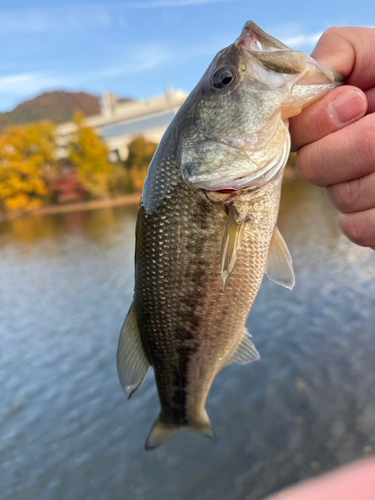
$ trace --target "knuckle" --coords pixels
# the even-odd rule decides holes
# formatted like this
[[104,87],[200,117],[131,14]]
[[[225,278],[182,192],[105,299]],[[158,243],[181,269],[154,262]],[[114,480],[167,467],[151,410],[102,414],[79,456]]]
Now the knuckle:
[[297,154],[297,170],[302,177],[308,182],[317,186],[322,187],[326,185],[323,178],[320,173],[322,162],[319,161],[320,154],[319,141],[310,145],[305,146],[300,149]]
[[359,178],[349,182],[346,182],[329,186],[326,189],[327,196],[330,201],[337,210],[344,213],[349,212],[353,212],[357,206],[360,201],[361,194],[361,189],[363,178]]
[[336,185],[331,185],[326,187],[325,189],[326,193],[328,199],[335,208],[341,212],[346,212],[345,207],[343,201],[345,198],[343,195],[344,187],[340,184],[334,184]]
[[334,27],[330,27],[324,31],[320,38],[319,43],[324,42],[328,42],[333,38],[339,37],[342,38],[343,28],[338,27],[336,26],[332,26]]
[[340,225],[343,232],[347,237],[350,241],[364,247],[363,242],[363,238],[361,234],[360,228],[358,226],[357,220],[352,217],[348,216],[340,219]]
[[347,210],[350,211],[350,208],[356,206],[360,200],[361,187],[363,182],[363,178],[358,178],[348,183],[347,190]]
[[375,220],[374,213],[358,212],[340,217],[340,225],[342,230],[349,240],[358,245],[361,246],[367,247],[375,244],[375,233],[374,224]]
[[375,127],[358,127],[358,133],[356,137],[356,148],[360,153],[364,162],[366,162],[371,169],[371,171],[375,171]]

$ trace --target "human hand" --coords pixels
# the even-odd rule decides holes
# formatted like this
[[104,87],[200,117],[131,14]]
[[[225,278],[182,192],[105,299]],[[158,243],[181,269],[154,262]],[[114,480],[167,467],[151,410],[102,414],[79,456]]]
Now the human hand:
[[266,499],[267,500],[368,500],[373,500],[375,493],[375,458],[358,462],[349,466],[343,467],[335,471],[318,478],[302,482],[302,483]]
[[306,180],[318,186],[325,187],[329,200],[340,211],[339,220],[342,230],[350,240],[359,245],[375,248],[375,64],[375,29],[351,27],[331,28],[324,33],[311,55],[321,63],[334,69],[344,75],[346,85],[335,89],[322,99],[307,108],[299,115],[289,120],[292,139],[292,149],[297,151],[297,169]]

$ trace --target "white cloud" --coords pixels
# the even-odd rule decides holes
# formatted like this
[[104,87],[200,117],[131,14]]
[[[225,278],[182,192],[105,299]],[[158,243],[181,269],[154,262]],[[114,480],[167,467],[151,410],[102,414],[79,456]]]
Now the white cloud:
[[34,93],[43,89],[55,87],[61,83],[56,79],[43,74],[33,73],[19,73],[21,74],[16,74],[0,77],[0,93],[25,94]]
[[124,25],[127,21],[118,13],[127,9],[152,9],[166,7],[182,7],[222,2],[233,2],[239,0],[153,0],[149,2],[143,1],[135,2],[109,3],[105,6],[88,4],[90,3],[74,6],[67,6],[44,8],[0,9],[0,36],[15,34],[44,33],[54,31],[58,32],[82,29],[89,27],[107,27],[114,23]]
[[284,43],[292,48],[297,48],[303,46],[311,46],[315,45],[323,33],[324,32],[316,32],[318,33],[297,35],[284,39],[283,42]]
[[153,0],[149,2],[146,1],[117,3],[109,3],[105,6],[101,5],[84,4],[73,6],[67,6],[44,8],[35,8],[8,9],[0,8],[0,36],[15,34],[44,33],[54,31],[59,32],[83,29],[89,27],[109,27],[113,23],[125,25],[126,21],[120,14],[120,12],[129,9],[152,9],[166,7],[182,7],[223,2],[233,2],[239,0]]
[[54,74],[43,72],[28,72],[10,74],[0,77],[0,94],[25,95],[35,94],[47,90],[59,88],[75,87],[80,86],[89,79],[93,79],[97,77],[105,77],[109,78],[120,75],[131,77],[132,74],[149,71],[160,66],[173,58],[174,54],[161,47],[153,45],[146,46],[139,48],[127,48],[124,52],[130,55],[125,59],[117,58],[116,64],[105,69],[95,69],[67,74],[61,73]]
[[[109,77],[113,76],[129,74],[129,78],[133,74],[151,70],[160,66],[173,58],[174,54],[161,46],[150,45],[140,48],[125,50],[129,55],[126,59],[117,57],[116,65],[100,71],[100,75]],[[120,58],[120,64],[118,61]]]
[[106,27],[110,25],[112,21],[111,13],[106,7],[87,5],[88,6],[65,7],[39,8],[29,8],[8,10],[4,9],[0,9],[0,35],[25,34],[36,33],[69,31],[73,30],[82,29],[89,26],[101,26]]
[[[315,33],[309,34],[301,34],[288,37],[284,38],[280,38],[284,43],[292,48],[305,47],[311,47],[315,45],[323,34],[323,30]],[[374,26],[367,26],[370,28],[374,28]],[[347,23],[345,24],[349,25],[352,23]]]

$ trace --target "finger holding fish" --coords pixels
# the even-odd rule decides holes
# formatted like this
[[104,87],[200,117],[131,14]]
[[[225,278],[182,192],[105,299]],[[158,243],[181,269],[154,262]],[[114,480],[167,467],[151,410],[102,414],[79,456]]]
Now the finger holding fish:
[[301,175],[309,182],[320,187],[324,187],[343,182],[349,181],[366,176],[373,172],[375,167],[375,113],[364,117],[360,120],[342,129],[327,135],[321,139],[307,146],[302,147],[297,153],[297,168]]
[[346,214],[339,213],[339,223],[341,228],[344,233],[352,242],[364,247],[369,247],[375,250],[375,233],[374,229],[375,225],[375,207],[370,209]]
[[[311,55],[311,56],[322,64],[332,67],[341,74],[345,79],[346,84],[355,86],[365,91],[374,88],[375,80],[375,68],[373,63],[375,56],[375,28],[351,27],[346,26],[344,27],[333,27],[326,30],[318,42]],[[375,110],[370,108],[369,113]]]
[[313,104],[302,111],[300,115],[290,119],[289,129],[291,134],[292,142],[292,151],[296,151],[304,146],[315,142],[357,121],[365,115],[367,108],[367,100],[365,94],[358,88],[351,86],[344,86],[333,90],[316,103]]
[[345,182],[330,185],[326,187],[326,193],[333,206],[340,212],[344,214],[348,213],[359,212],[373,208],[375,204],[375,164],[373,170],[373,171],[368,175]]
[[295,150],[299,149],[297,156],[297,167],[302,176],[311,183],[326,188],[328,197],[334,206],[340,211],[339,222],[344,234],[352,241],[363,246],[375,247],[375,192],[374,187],[375,159],[375,68],[373,62],[375,55],[375,28],[364,28],[346,27],[344,28],[331,28],[324,33],[313,52],[313,56],[323,63],[330,65],[343,74],[348,85],[336,90],[291,120],[292,145]]

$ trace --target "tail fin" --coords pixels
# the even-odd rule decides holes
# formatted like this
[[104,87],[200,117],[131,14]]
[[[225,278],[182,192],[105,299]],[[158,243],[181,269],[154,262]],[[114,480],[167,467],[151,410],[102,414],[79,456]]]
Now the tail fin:
[[145,446],[145,450],[151,450],[156,448],[174,437],[178,434],[183,431],[191,431],[203,434],[207,437],[211,438],[213,435],[210,422],[206,414],[203,423],[185,426],[175,426],[166,424],[161,420],[160,416],[155,422],[147,439]]

